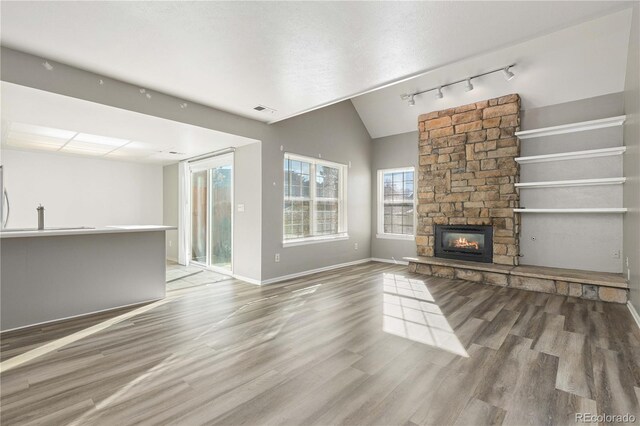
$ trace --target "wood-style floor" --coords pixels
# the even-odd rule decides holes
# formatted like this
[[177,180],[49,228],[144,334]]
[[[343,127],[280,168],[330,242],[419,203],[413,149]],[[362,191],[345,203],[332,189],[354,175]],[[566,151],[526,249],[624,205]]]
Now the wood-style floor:
[[164,301],[138,308],[2,336],[1,419],[3,425],[25,424],[78,425],[166,424],[291,425],[369,424],[386,425],[575,424],[575,412],[640,415],[640,333],[625,306],[409,274],[404,266],[370,263],[262,287],[229,280],[171,291]]

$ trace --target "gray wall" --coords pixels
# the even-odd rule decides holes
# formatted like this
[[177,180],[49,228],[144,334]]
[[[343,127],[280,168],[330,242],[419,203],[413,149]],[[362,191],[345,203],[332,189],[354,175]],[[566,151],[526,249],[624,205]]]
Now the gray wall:
[[[521,264],[559,267],[608,272],[622,272],[622,256],[613,254],[622,251],[622,234],[623,214],[534,214],[521,214]],[[520,129],[525,130],[622,115],[624,114],[623,93],[619,93],[523,111]],[[520,190],[520,205],[527,208],[554,208],[623,207],[623,185],[556,188],[528,188]],[[521,165],[520,181],[525,182],[613,177],[623,176],[623,157],[617,156],[578,160],[528,164]],[[623,142],[623,127],[613,127],[604,129],[521,140],[521,156],[527,156],[621,146]]]
[[[178,227],[178,163],[163,167],[163,225]],[[166,231],[166,258],[177,262],[178,256],[178,230]]]
[[[262,278],[267,279],[318,268],[369,258],[370,254],[371,171],[370,167],[371,139],[351,102],[346,101],[271,125],[270,132],[263,145],[263,222],[270,225],[263,227],[262,255]],[[282,248],[283,189],[283,166],[284,152],[309,156],[345,164],[352,162],[348,172],[347,207],[349,240]],[[275,253],[280,253],[280,263],[274,262]]]
[[629,258],[629,266],[627,270],[625,261],[625,272],[630,277],[631,301],[636,310],[640,313],[640,20],[639,16],[640,6],[636,3],[633,9],[632,23],[629,46],[624,98],[627,120],[624,126],[624,139],[627,151],[624,158],[624,169],[627,180],[624,186],[624,204],[629,210],[624,219],[624,238],[623,255],[625,260]]
[[[261,247],[260,243],[262,232],[262,200],[260,191],[255,188],[260,188],[262,184],[261,164],[262,148],[260,143],[255,143],[237,148],[234,155],[234,205],[233,268],[236,275],[257,280],[261,280]],[[237,208],[238,204],[244,204],[244,212],[239,212]]]
[[[397,240],[376,238],[378,214],[377,207],[378,200],[377,177],[377,170],[413,166],[416,171],[416,180],[418,175],[418,143],[419,133],[415,131],[376,139],[372,140],[371,192],[372,196],[371,222],[371,257],[379,259],[402,261],[403,257],[416,255],[416,245],[414,240]],[[415,187],[417,188],[417,181]]]
[[[269,224],[257,232],[252,231],[239,234],[251,239],[246,241],[246,246],[255,249],[247,255],[246,271],[259,271],[262,280],[370,257],[371,217],[371,177],[370,162],[371,140],[351,102],[347,101],[272,125],[245,118],[191,102],[186,109],[175,108],[181,99],[155,92],[152,101],[139,96],[131,96],[139,90],[136,86],[52,61],[55,68],[50,73],[41,66],[41,58],[2,47],[1,80],[155,116],[261,140],[261,172],[255,165],[242,170],[261,177],[260,185],[254,181],[246,186],[252,195],[261,199],[261,223]],[[301,246],[282,249],[282,212],[283,152],[279,150],[281,145],[289,152],[312,156],[322,155],[325,159],[343,163],[353,162],[349,172],[348,212],[349,240]],[[254,225],[258,222],[253,211],[243,216]],[[274,263],[274,253],[281,253],[281,262]],[[261,252],[256,259],[255,248],[260,248]],[[99,79],[104,79],[104,87],[97,83]],[[242,265],[242,261],[236,258],[236,265]],[[354,250],[354,243],[358,243],[358,250]],[[262,265],[248,265],[255,261]]]

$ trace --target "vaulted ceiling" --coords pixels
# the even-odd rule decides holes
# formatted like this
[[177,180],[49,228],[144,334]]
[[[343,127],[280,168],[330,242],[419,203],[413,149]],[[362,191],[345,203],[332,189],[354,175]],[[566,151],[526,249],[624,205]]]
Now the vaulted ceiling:
[[[510,87],[495,77],[485,79],[485,88],[464,99],[452,89],[442,104],[471,101],[489,93],[521,91],[533,107],[546,101],[600,93],[620,88],[620,77],[607,75],[606,64],[620,68],[620,49],[599,50],[623,39],[629,25],[624,16],[556,38],[547,34],[622,10],[628,2],[595,2],[2,2],[1,41],[3,45],[135,84],[152,91],[158,91],[266,122],[273,122],[344,99],[351,98],[373,137],[406,131],[416,120],[399,100],[401,92],[449,81],[512,61],[518,61],[517,77]],[[553,97],[558,81],[546,88],[544,82],[555,74],[567,83],[569,95]],[[362,96],[357,95],[418,75],[417,79]],[[584,60],[585,48],[592,41],[599,54]],[[259,112],[252,109],[260,104],[277,110]],[[415,108],[432,108],[423,98]],[[592,81],[596,73],[601,73],[601,82]],[[580,49],[571,49],[571,43],[578,43]]]

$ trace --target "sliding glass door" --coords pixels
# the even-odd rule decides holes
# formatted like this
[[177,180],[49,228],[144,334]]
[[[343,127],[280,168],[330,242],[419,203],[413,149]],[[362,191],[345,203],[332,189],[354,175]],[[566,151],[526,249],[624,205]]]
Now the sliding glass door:
[[215,157],[190,164],[191,183],[190,200],[191,222],[191,262],[222,272],[232,272],[233,232],[233,154],[228,154],[223,156]]

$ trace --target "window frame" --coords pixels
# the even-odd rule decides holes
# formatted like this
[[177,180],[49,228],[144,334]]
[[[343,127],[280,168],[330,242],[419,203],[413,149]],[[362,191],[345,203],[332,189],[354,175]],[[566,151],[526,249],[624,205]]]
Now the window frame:
[[[348,175],[348,166],[344,164],[287,152],[285,152],[282,163],[282,180],[283,184],[282,197],[283,218],[282,223],[282,243],[283,247],[287,247],[310,244],[343,240],[349,239],[347,221],[347,197]],[[284,184],[285,174],[284,164],[288,160],[300,161],[310,164],[310,186],[309,190],[310,210],[310,220],[311,236],[285,239],[285,233],[284,208],[287,197]],[[317,166],[325,166],[337,169],[339,173],[338,198],[338,232],[334,234],[316,234],[317,217],[316,202],[324,200],[316,198],[316,172]]]
[[[406,240],[414,240],[416,235],[417,217],[416,210],[417,206],[416,199],[417,194],[416,187],[416,174],[414,166],[408,166],[406,167],[384,169],[379,169],[377,173],[377,229],[376,238],[383,239]],[[407,172],[409,171],[413,172],[413,211],[413,234],[401,234],[384,232],[384,175],[390,173]]]

